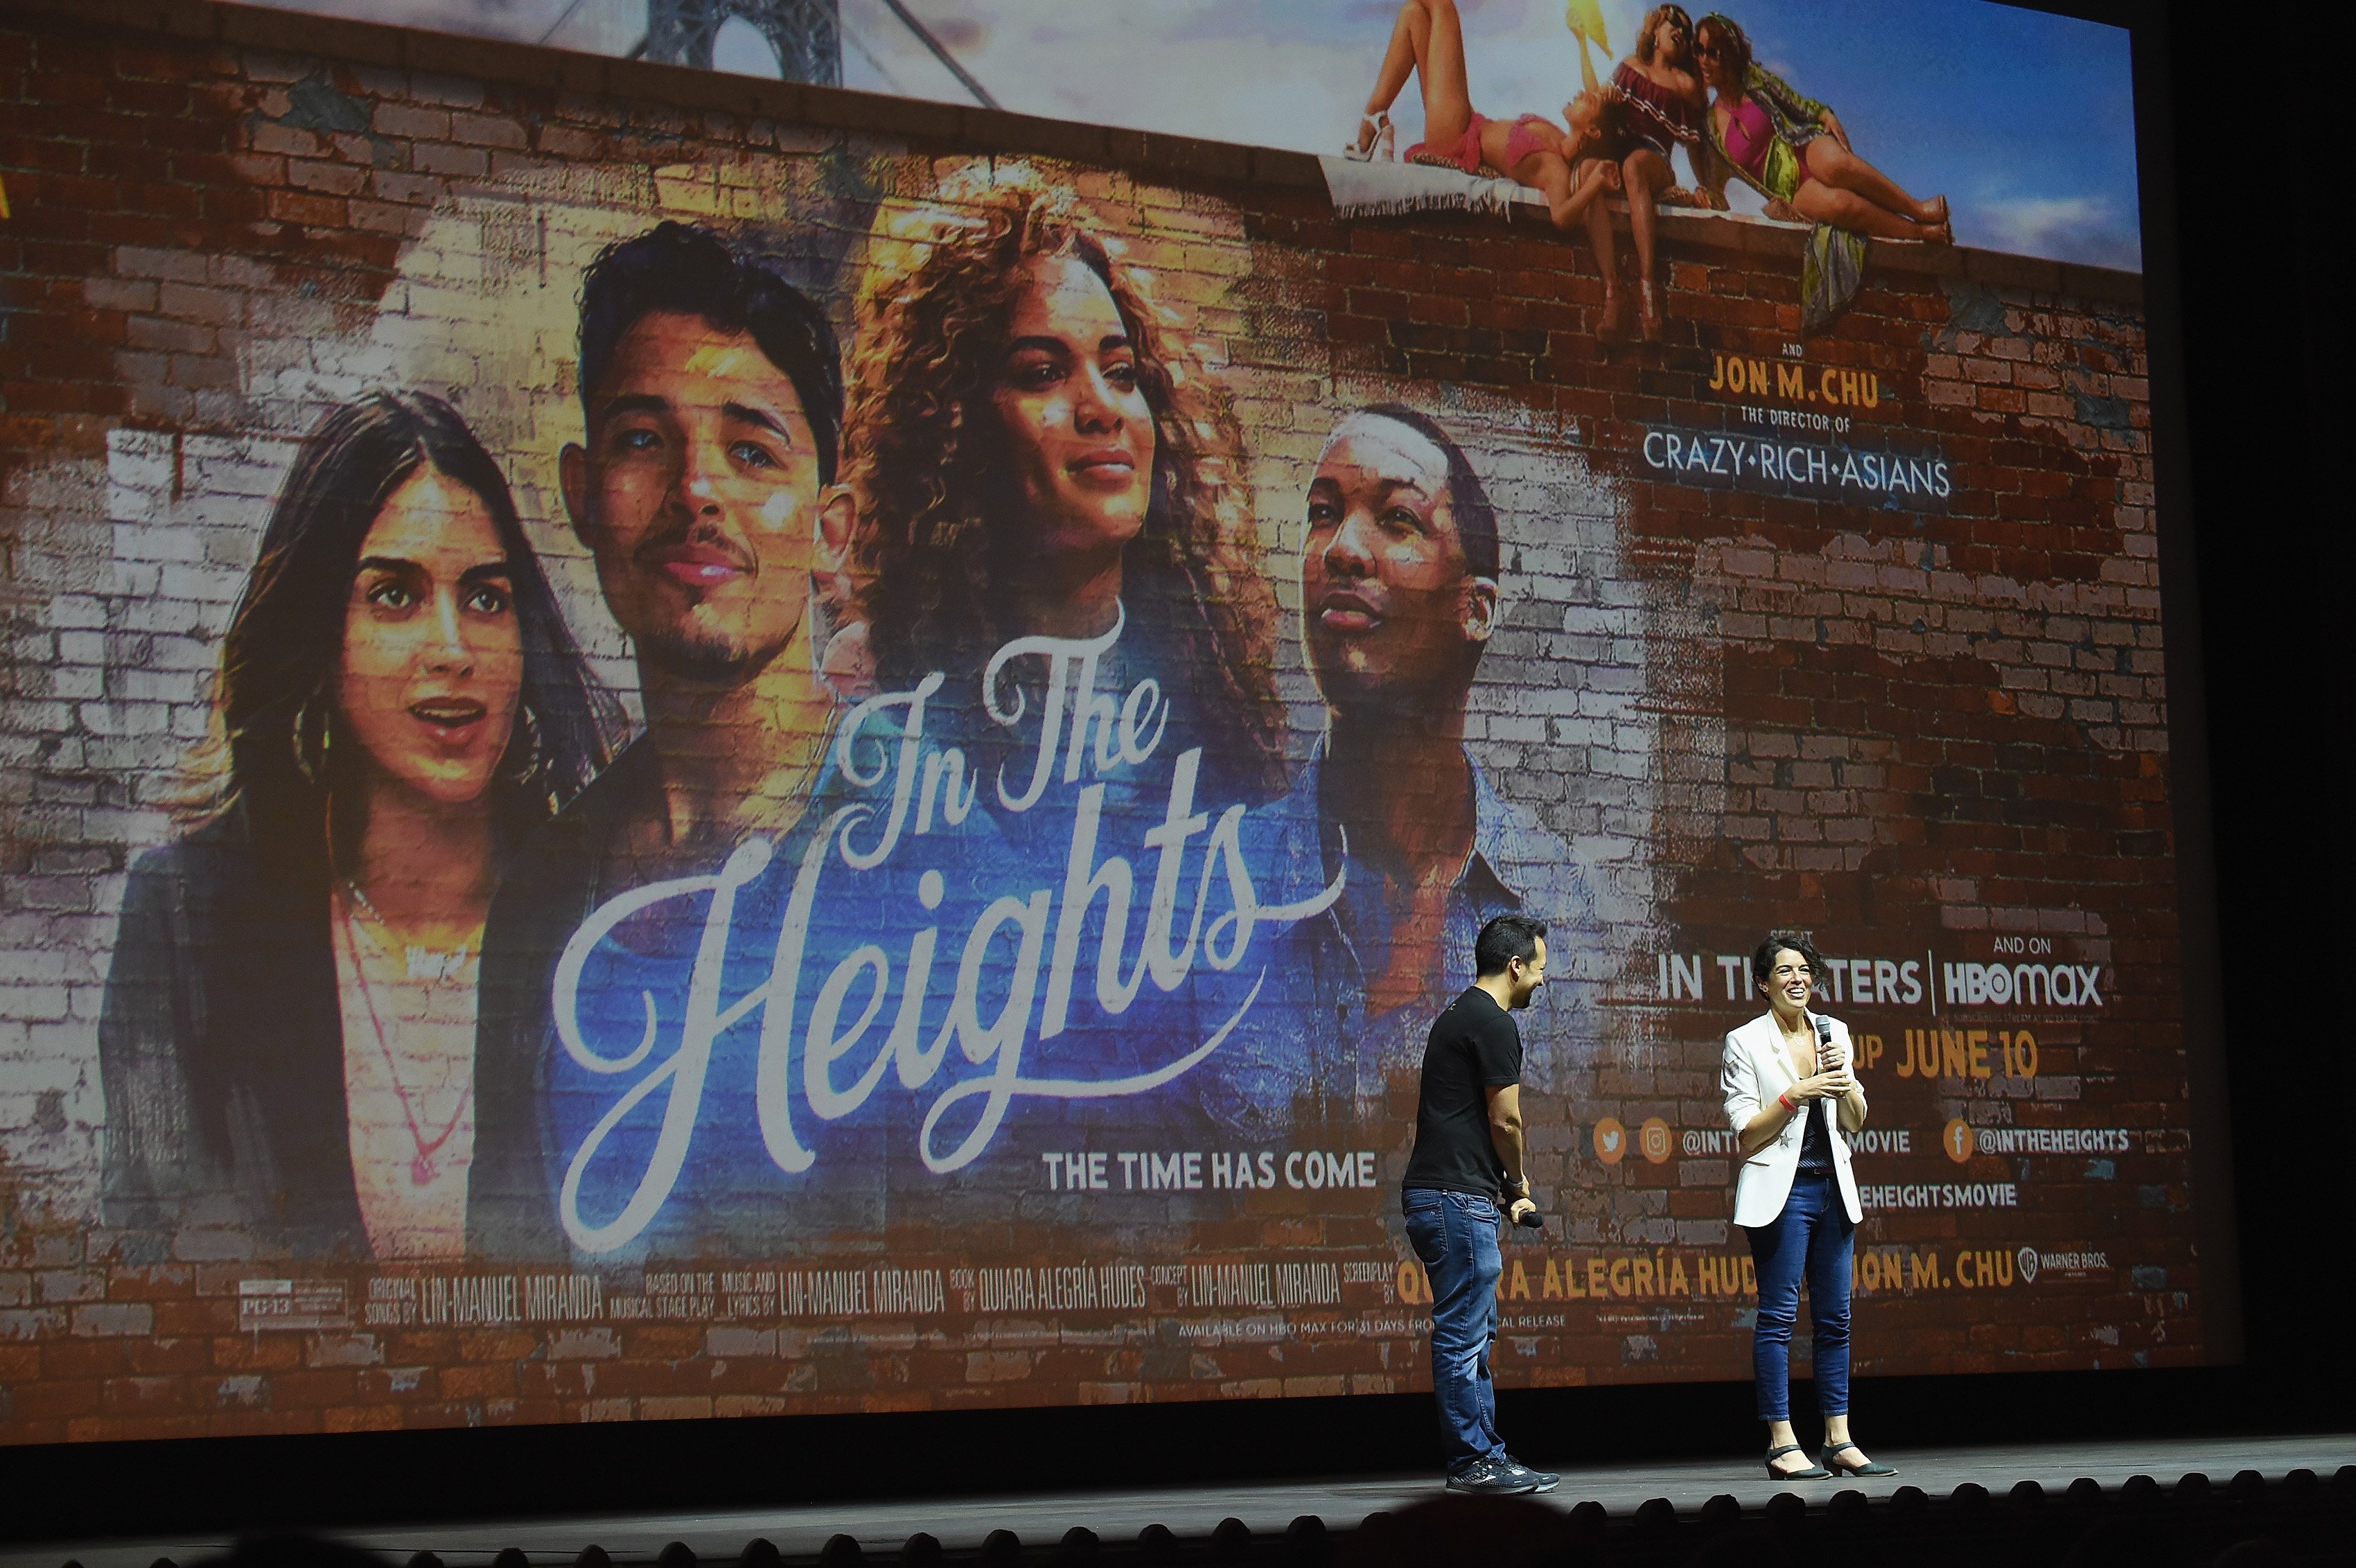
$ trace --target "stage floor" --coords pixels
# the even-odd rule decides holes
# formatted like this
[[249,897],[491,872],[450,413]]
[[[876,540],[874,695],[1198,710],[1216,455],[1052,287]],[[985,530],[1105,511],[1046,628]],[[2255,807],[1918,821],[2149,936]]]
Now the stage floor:
[[[617,1559],[650,1560],[669,1541],[684,1541],[706,1564],[732,1563],[749,1539],[766,1537],[787,1556],[814,1554],[834,1533],[848,1533],[887,1560],[914,1531],[928,1531],[951,1551],[977,1548],[992,1531],[1010,1529],[1032,1547],[1051,1544],[1074,1525],[1085,1525],[1108,1542],[1131,1540],[1146,1526],[1159,1522],[1182,1536],[1205,1536],[1223,1518],[1238,1517],[1257,1533],[1280,1533],[1297,1515],[1318,1514],[1333,1528],[1352,1528],[1369,1512],[1401,1509],[1440,1494],[1440,1479],[1429,1474],[1111,1491],[1043,1491],[983,1498],[939,1498],[691,1513],[614,1514],[334,1532],[402,1563],[414,1552],[432,1551],[452,1568],[474,1568],[512,1545],[536,1563],[564,1564],[593,1542]],[[2082,1476],[2112,1488],[2139,1472],[2169,1486],[2185,1472],[2202,1471],[2219,1487],[2242,1469],[2256,1469],[2270,1481],[2302,1467],[2323,1477],[2356,1460],[2356,1433],[2316,1436],[2179,1440],[1879,1451],[1874,1456],[1898,1467],[1896,1477],[1805,1483],[1770,1483],[1758,1465],[1717,1461],[1566,1467],[1561,1487],[1541,1499],[1565,1509],[1592,1499],[1617,1518],[1655,1497],[1668,1497],[1684,1514],[1718,1493],[1731,1494],[1748,1509],[1787,1489],[1818,1504],[1847,1487],[1879,1498],[1908,1484],[1938,1497],[1975,1481],[1997,1497],[2026,1478],[2056,1492]],[[147,1568],[162,1556],[185,1565],[230,1544],[225,1535],[112,1541],[91,1540],[0,1549],[0,1568],[56,1568],[70,1558],[89,1568]],[[1544,1464],[1547,1445],[1534,1436],[1525,1456]]]

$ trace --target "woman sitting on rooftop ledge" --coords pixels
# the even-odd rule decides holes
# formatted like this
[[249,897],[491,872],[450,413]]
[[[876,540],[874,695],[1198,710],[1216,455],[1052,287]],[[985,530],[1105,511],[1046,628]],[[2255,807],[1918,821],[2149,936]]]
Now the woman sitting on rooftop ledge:
[[1361,160],[1392,155],[1393,130],[1387,114],[1412,73],[1419,80],[1425,115],[1425,140],[1408,148],[1406,160],[1457,168],[1470,176],[1492,172],[1545,194],[1553,223],[1565,230],[1584,219],[1604,265],[1606,332],[1617,325],[1618,299],[1612,282],[1609,218],[1598,197],[1619,187],[1620,104],[1608,92],[1585,91],[1564,108],[1569,131],[1540,115],[1524,114],[1509,122],[1484,117],[1471,105],[1462,26],[1454,0],[1404,0],[1383,65],[1347,155]]
[[1712,13],[1697,28],[1694,54],[1705,80],[1715,93],[1708,122],[1709,156],[1697,157],[1697,166],[1715,164],[1702,177],[1720,206],[1727,176],[1735,174],[1767,198],[1767,217],[1824,224],[1874,238],[1952,242],[1947,203],[1943,195],[1920,202],[1854,151],[1833,110],[1801,94],[1754,61],[1751,45],[1742,28],[1725,15]]

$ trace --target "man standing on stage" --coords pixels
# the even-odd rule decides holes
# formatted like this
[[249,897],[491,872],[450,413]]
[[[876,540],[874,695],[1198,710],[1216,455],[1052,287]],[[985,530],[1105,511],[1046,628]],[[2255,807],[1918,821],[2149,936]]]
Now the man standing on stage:
[[1547,976],[1546,923],[1524,914],[1505,914],[1487,921],[1474,942],[1477,978],[1431,1024],[1423,1060],[1414,1148],[1403,1179],[1403,1206],[1408,1240],[1430,1279],[1432,1307],[1431,1355],[1451,1490],[1484,1495],[1546,1491],[1558,1484],[1558,1476],[1527,1468],[1511,1457],[1497,1433],[1491,1361],[1498,1315],[1500,1203],[1515,1222],[1536,1212],[1526,1171],[1519,1091],[1524,1052],[1513,1012],[1526,1008]]

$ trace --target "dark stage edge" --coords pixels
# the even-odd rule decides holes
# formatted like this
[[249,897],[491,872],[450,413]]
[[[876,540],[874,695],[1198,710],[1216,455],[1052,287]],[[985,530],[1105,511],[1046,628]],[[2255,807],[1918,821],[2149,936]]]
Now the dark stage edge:
[[[704,1563],[732,1563],[750,1539],[767,1538],[787,1558],[815,1555],[830,1537],[844,1532],[886,1561],[916,1531],[930,1532],[951,1552],[978,1549],[993,1531],[1011,1530],[1030,1548],[1048,1546],[1074,1526],[1086,1526],[1109,1543],[1132,1541],[1148,1525],[1161,1523],[1181,1537],[1206,1537],[1224,1518],[1237,1517],[1258,1535],[1280,1534],[1298,1515],[1318,1515],[1333,1530],[1354,1529],[1370,1512],[1398,1510],[1441,1495],[1440,1477],[1420,1474],[1290,1482],[1019,1494],[654,1514],[626,1513],[332,1531],[337,1538],[402,1561],[428,1550],[452,1568],[487,1564],[502,1548],[520,1548],[534,1563],[567,1563],[592,1543],[621,1561],[651,1561],[669,1541],[683,1541]],[[2329,1435],[2167,1440],[1876,1451],[1901,1472],[1895,1477],[1806,1483],[1770,1483],[1760,1466],[1719,1459],[1564,1468],[1561,1487],[1539,1499],[1565,1511],[1590,1499],[1622,1519],[1653,1498],[1668,1497],[1683,1516],[1717,1494],[1732,1495],[1747,1510],[1762,1507],[1777,1491],[1794,1492],[1816,1508],[1848,1488],[1879,1499],[1910,1484],[1938,1499],[1972,1481],[1999,1498],[2022,1480],[2035,1480],[2053,1494],[2084,1476],[2113,1490],[2138,1473],[2169,1486],[2189,1472],[2205,1473],[2218,1487],[2241,1470],[2254,1469],[2271,1482],[2302,1467],[2325,1479],[2356,1459],[2356,1433]],[[133,1540],[82,1540],[0,1550],[0,1568],[54,1568],[70,1559],[88,1568],[146,1568],[163,1556],[183,1564],[229,1547],[228,1535],[192,1534]],[[1531,1434],[1525,1457],[1543,1465],[1548,1447],[1542,1435]]]

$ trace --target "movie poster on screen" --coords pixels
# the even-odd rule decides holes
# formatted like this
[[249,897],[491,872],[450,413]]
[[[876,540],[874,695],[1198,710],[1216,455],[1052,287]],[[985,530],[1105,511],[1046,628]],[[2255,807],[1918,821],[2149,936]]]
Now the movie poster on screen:
[[[10,1439],[1392,1392],[1426,1388],[1429,1288],[1398,1217],[1426,1029],[1469,979],[1480,923],[1518,911],[1548,922],[1548,981],[1520,1022],[1542,1236],[1507,1245],[1497,1377],[1526,1385],[1746,1376],[1755,1275],[1730,1198],[1737,1156],[1717,1082],[1723,1034],[1762,1010],[1751,948],[1771,925],[1812,932],[1873,1109],[1857,1147],[1860,1367],[1887,1374],[2199,1360],[2140,294],[2134,274],[1929,243],[1869,250],[1835,226],[1668,205],[1659,240],[1668,327],[1647,342],[1633,283],[1615,332],[1586,228],[1446,205],[1359,217],[1320,193],[725,115],[659,126],[629,105],[235,50],[199,68],[188,113],[241,152],[188,175],[264,203],[98,249],[26,330],[85,322],[102,410],[24,415],[5,480],[11,556],[0,1020],[0,1428]],[[12,171],[15,236],[59,219]]]

